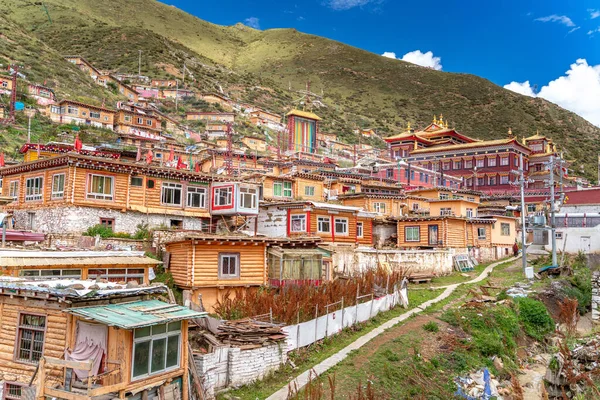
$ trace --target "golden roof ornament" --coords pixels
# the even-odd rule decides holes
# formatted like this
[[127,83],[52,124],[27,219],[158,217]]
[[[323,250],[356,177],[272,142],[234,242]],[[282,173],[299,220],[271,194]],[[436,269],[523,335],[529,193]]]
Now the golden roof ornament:
[[433,115],[433,119],[432,123],[435,124],[439,123],[437,122],[437,118],[435,114]]
[[513,136],[512,129],[509,127],[508,131],[508,135],[511,139]]
[[407,124],[407,131],[409,131],[410,133],[411,129],[411,125],[409,121]]
[[444,125],[447,130],[448,126],[448,120],[446,120],[445,123],[445,125]]
[[439,121],[440,125],[443,126],[443,114],[440,114]]

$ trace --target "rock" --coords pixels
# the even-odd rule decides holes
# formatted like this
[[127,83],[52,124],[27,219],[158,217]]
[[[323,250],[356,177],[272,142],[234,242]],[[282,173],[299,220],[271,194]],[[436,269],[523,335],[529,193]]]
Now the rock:
[[500,357],[496,357],[493,361],[493,364],[495,368],[498,372],[500,372],[504,370],[504,366],[503,362]]
[[92,285],[87,289],[94,290],[100,290],[100,286],[96,284]]
[[131,288],[135,288],[139,287],[139,285],[137,281],[130,281],[126,284],[126,288],[130,289]]
[[87,288],[82,284],[78,283],[70,285],[67,287],[76,290],[83,290]]

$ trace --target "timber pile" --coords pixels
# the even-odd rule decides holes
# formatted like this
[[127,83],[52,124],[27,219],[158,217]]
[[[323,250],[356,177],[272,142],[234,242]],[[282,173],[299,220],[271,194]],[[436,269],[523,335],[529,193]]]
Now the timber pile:
[[216,336],[221,342],[245,349],[260,347],[270,342],[277,342],[285,340],[286,336],[280,325],[253,320],[249,318],[230,321],[224,321],[219,327]]

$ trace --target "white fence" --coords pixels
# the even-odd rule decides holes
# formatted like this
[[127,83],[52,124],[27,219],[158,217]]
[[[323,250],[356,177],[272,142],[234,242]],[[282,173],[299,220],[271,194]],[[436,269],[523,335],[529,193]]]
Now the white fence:
[[[325,338],[339,333],[343,328],[348,327],[360,322],[364,322],[372,318],[381,312],[389,310],[399,304],[404,306],[408,306],[407,288],[403,285],[402,289],[397,290],[393,293],[377,298],[373,298],[366,302],[338,309],[312,320],[289,326],[284,327],[283,329],[287,335],[286,339],[288,352],[309,345]],[[340,304],[340,302],[332,304],[335,305]]]

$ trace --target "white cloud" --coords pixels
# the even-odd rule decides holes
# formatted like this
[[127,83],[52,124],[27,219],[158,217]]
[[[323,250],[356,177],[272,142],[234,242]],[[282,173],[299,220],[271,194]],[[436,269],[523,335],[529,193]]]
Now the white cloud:
[[424,53],[419,50],[416,50],[411,52],[404,54],[401,59],[408,62],[422,66],[431,68],[437,70],[442,70],[441,57],[435,57],[431,51]]
[[588,9],[588,11],[590,14],[590,19],[595,19],[599,17],[600,17],[600,10],[596,9]]
[[361,7],[367,5],[375,0],[328,0],[325,4],[334,10],[338,11],[347,10],[356,7]]
[[554,14],[552,15],[535,19],[535,21],[546,22],[554,22],[565,25],[565,26],[570,27],[574,27],[576,26],[574,22],[568,17],[563,15],[558,15]]
[[567,34],[569,34],[580,29],[582,27],[578,26],[576,27],[575,27],[570,30],[569,30]]
[[252,28],[256,29],[260,29],[259,18],[255,17],[249,17],[244,20],[244,24]]
[[396,59],[396,53],[394,52],[385,52],[381,55],[384,57],[395,59]]
[[589,30],[587,33],[587,35],[593,35],[597,33],[600,33],[600,27],[597,28],[592,30]]
[[506,85],[504,85],[504,88],[520,94],[532,97],[536,96],[531,86],[529,81],[527,81],[520,83],[514,81]]
[[570,68],[565,75],[557,78],[541,88],[537,94],[534,93],[528,81],[522,83],[512,82],[504,87],[513,91],[530,96],[543,98],[556,104],[581,116],[597,126],[600,126],[600,104],[597,100],[600,96],[600,64],[595,66],[589,65],[585,59],[578,59],[575,63],[570,65]]

